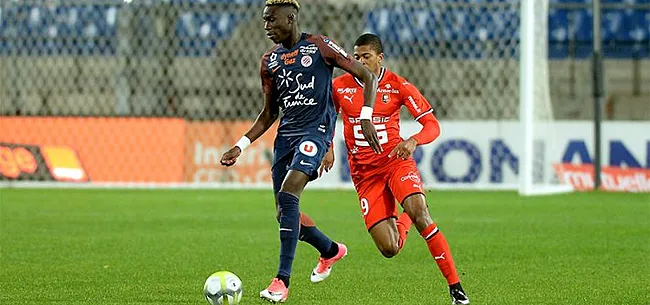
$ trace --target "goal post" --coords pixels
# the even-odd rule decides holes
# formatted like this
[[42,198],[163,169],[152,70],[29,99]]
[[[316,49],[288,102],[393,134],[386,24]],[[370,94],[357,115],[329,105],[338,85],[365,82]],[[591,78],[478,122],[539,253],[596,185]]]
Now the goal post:
[[555,179],[552,156],[558,154],[557,130],[554,124],[553,108],[551,104],[550,95],[548,65],[548,12],[549,0],[537,0],[533,1],[521,0],[520,17],[521,22],[520,35],[520,103],[519,108],[522,137],[519,167],[519,194],[527,196],[559,193],[573,191],[571,185],[559,183],[558,179]]

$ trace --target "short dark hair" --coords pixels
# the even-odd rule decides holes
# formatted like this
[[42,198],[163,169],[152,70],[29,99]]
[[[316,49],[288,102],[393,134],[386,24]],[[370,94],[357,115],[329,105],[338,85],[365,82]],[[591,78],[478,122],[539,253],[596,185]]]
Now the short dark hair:
[[383,45],[381,40],[377,35],[370,33],[366,33],[358,37],[354,44],[354,46],[360,46],[369,45],[373,47],[375,51],[379,54],[384,52]]
[[265,6],[285,5],[292,6],[297,10],[299,11],[300,7],[300,4],[298,0],[266,0],[265,2]]

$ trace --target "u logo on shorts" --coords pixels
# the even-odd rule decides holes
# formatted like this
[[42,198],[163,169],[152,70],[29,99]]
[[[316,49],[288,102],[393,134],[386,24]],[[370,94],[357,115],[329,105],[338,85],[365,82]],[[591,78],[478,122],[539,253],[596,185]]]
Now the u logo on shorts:
[[311,141],[303,141],[299,146],[300,152],[305,155],[312,157],[316,155],[318,153],[318,149],[315,143]]

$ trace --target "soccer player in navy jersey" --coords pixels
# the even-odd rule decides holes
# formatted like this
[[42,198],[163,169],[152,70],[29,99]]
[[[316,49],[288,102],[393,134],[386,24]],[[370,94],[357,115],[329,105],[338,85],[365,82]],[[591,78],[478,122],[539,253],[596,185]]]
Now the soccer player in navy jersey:
[[265,102],[263,108],[249,131],[228,151],[221,157],[221,165],[232,166],[245,148],[267,131],[278,118],[281,108],[282,114],[274,146],[274,157],[272,169],[273,190],[275,194],[281,246],[278,273],[267,288],[260,292],[260,297],[271,302],[284,302],[287,298],[292,265],[298,239],[304,241],[315,247],[321,254],[318,262],[311,275],[311,282],[320,282],[329,276],[333,264],[348,254],[345,245],[334,242],[317,229],[312,219],[299,211],[299,198],[307,183],[318,177],[318,169],[325,153],[331,145],[336,118],[336,113],[332,97],[332,73],[335,66],[350,73],[363,82],[364,101],[359,118],[363,137],[377,154],[382,151],[376,131],[371,121],[374,102],[377,91],[377,78],[372,72],[350,56],[338,45],[326,36],[302,33],[298,25],[298,16],[300,5],[297,0],[266,0],[263,14],[264,28],[268,37],[276,44],[262,56],[260,71]]

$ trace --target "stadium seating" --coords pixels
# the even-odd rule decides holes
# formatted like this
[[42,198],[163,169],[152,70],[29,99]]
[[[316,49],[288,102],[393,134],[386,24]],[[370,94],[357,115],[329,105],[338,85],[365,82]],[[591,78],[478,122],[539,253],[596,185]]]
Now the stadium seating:
[[[0,12],[0,54],[61,55],[114,55],[117,50],[118,23],[121,0],[102,1],[102,5],[70,5],[48,6],[12,5]],[[516,28],[507,24],[519,22],[518,10],[491,10],[484,8],[478,10],[462,6],[445,9],[444,13],[435,9],[395,9],[395,4],[387,8],[378,7],[366,13],[366,28],[380,35],[389,46],[393,44],[407,45],[442,39],[455,42],[490,40],[517,39]],[[175,31],[178,43],[177,56],[206,56],[216,51],[217,42],[228,38],[240,23],[256,16],[248,10],[204,12],[192,9],[194,5],[218,4],[239,5],[249,8],[255,1],[249,0],[227,1],[223,0],[173,0],[174,4],[181,4]],[[605,56],[612,58],[650,58],[650,10],[604,9],[603,14],[603,37]],[[590,10],[564,9],[551,8],[549,19],[549,57],[554,58],[585,58],[591,54],[592,28],[592,19]],[[406,56],[423,51],[407,47],[388,48],[390,56]],[[140,31],[152,32],[155,23],[145,15],[136,20]],[[481,57],[485,50],[475,49],[458,51],[454,56],[461,58],[470,57]],[[625,3],[650,4],[650,0],[633,0]],[[437,56],[435,51],[417,55]],[[507,2],[513,0],[493,0],[490,2]],[[554,0],[553,2],[568,2],[564,0]],[[24,39],[14,39],[18,37],[29,37]],[[615,43],[617,47],[608,47]],[[508,57],[515,54],[503,54]],[[609,0],[604,3],[617,1]]]
[[[147,1],[102,0],[81,5],[79,1],[54,1],[38,6],[39,1],[14,2],[0,7],[0,114],[101,115],[169,115],[168,103],[174,104],[172,114],[198,119],[217,118],[251,118],[259,108],[259,51],[268,48],[268,42],[260,28],[258,0],[174,0],[156,3],[164,8],[155,8]],[[511,4],[513,0],[483,0],[500,7],[494,9],[455,5],[441,5],[441,0],[410,0],[406,1],[376,1],[370,10],[363,8],[345,14],[364,15],[363,22],[347,24],[347,35],[355,35],[360,27],[379,34],[386,44],[388,66],[405,76],[414,65],[427,68],[427,75],[417,75],[423,93],[440,103],[436,105],[442,118],[493,118],[510,119],[516,117],[516,92],[495,92],[488,101],[493,108],[478,106],[485,97],[477,92],[465,92],[458,80],[471,80],[472,88],[479,91],[493,81],[506,81],[516,69],[517,43],[508,48],[489,48],[491,42],[506,43],[518,39],[519,12]],[[641,85],[650,80],[650,10],[603,9],[602,34],[606,68],[606,84],[615,116],[620,119],[649,118],[650,114],[638,110],[650,94],[650,87]],[[587,119],[591,116],[591,75],[592,19],[590,10],[551,6],[549,18],[549,44],[551,96],[558,118]],[[496,77],[474,68],[472,62],[480,63],[486,60],[501,67]],[[167,27],[168,42],[158,41],[161,17]],[[590,0],[551,0],[556,4],[581,2],[589,4]],[[233,54],[244,54],[256,60],[233,60]],[[243,42],[232,37],[246,37],[246,52],[239,52]],[[650,4],[650,0],[626,0],[625,3]],[[166,43],[172,43],[173,54],[167,54]],[[349,49],[351,41],[339,41]],[[603,0],[604,4],[622,0]],[[128,49],[120,42],[129,41]]]

